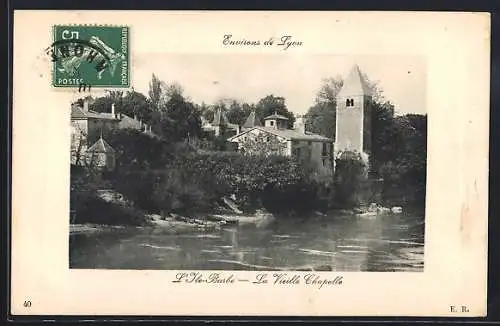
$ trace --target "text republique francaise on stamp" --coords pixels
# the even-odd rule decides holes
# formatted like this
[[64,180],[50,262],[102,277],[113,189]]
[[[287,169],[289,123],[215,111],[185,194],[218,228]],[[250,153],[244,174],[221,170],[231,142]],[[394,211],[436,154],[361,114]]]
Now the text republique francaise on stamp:
[[67,25],[55,25],[53,29],[53,38],[54,42],[47,52],[52,58],[53,64],[52,83],[54,87],[81,87],[82,85],[90,87],[109,87],[128,88],[130,84],[129,27],[119,26]]

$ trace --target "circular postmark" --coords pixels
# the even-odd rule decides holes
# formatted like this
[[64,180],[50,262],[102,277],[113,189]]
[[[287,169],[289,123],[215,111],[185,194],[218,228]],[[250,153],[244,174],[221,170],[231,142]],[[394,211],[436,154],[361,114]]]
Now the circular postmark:
[[129,78],[129,58],[128,27],[102,26],[58,26],[54,26],[54,41],[45,51],[52,63],[52,83],[54,87],[77,87],[84,90],[90,87],[128,87],[130,83]]

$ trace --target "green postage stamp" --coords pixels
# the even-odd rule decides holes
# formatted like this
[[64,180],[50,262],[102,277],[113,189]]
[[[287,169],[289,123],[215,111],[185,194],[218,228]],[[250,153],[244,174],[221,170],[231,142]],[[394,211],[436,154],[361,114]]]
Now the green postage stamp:
[[53,64],[52,83],[54,87],[111,87],[128,88],[130,84],[130,57],[129,28],[121,26],[75,25],[55,25],[53,29],[54,42],[49,49]]

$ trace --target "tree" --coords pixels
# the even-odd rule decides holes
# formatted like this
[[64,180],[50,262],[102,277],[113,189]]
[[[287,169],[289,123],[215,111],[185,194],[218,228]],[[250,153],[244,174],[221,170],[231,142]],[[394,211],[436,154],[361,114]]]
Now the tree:
[[173,147],[171,143],[145,134],[140,131],[132,129],[122,129],[113,131],[108,133],[106,138],[108,143],[112,146],[115,151],[116,162],[116,166],[115,170],[121,173],[127,171],[142,171],[150,169],[156,169],[164,167],[169,161],[173,159]]
[[[338,76],[337,77],[324,79],[322,84],[316,95],[315,104],[309,108],[308,112],[304,116],[305,121],[308,128],[311,132],[317,133],[326,137],[335,138],[336,120],[336,114],[337,96],[343,85],[343,81],[342,77]],[[373,104],[383,103],[383,90],[378,86],[378,82],[370,81],[366,75],[363,75],[364,79],[371,91]]]
[[213,108],[208,105],[204,102],[203,101],[200,105],[196,104],[197,109],[206,121],[210,122],[213,121],[214,113],[214,112]]
[[125,93],[125,94],[121,91],[108,91],[105,96],[94,99],[90,97],[82,98],[74,102],[80,106],[83,106],[84,99],[90,101],[89,108],[94,111],[101,113],[110,113],[112,105],[115,103],[116,113],[123,113],[130,117],[136,116],[139,119],[147,123],[150,123],[152,115],[152,105],[146,96],[133,90]]
[[147,97],[141,93],[140,93],[133,90],[126,93],[121,102],[121,106],[118,108],[119,112],[123,113],[131,117],[135,116],[139,119],[147,123],[151,122],[151,118],[152,110],[151,105]]
[[236,124],[240,126],[244,124],[247,118],[251,112],[253,108],[253,106],[246,103],[241,103],[235,100],[234,99],[227,110],[226,115],[230,123]]
[[181,96],[185,98],[184,94],[184,90],[182,86],[178,83],[176,82],[169,84],[162,82],[162,85],[164,89],[164,94],[163,99],[164,97],[165,102],[171,99],[176,96]]
[[335,78],[327,78],[323,80],[323,83],[316,96],[315,103],[304,116],[304,121],[306,124],[309,131],[331,138],[335,139],[336,121],[336,98],[343,84],[343,80],[339,77]]
[[149,89],[148,93],[151,105],[152,105],[152,110],[157,111],[159,111],[161,106],[162,95],[163,91],[162,87],[162,83],[154,73],[151,80],[149,84]]
[[157,133],[168,139],[175,141],[178,141],[186,139],[190,137],[198,137],[202,135],[200,113],[192,102],[187,101],[179,94],[174,94],[165,105],[165,114],[160,115],[159,119],[153,127],[155,127]]
[[153,131],[167,139],[174,141],[179,141],[193,137],[197,137],[201,136],[201,111],[199,107],[186,99],[183,95],[183,88],[177,83],[168,84],[160,79],[153,73],[149,86],[149,102],[151,105],[151,123]]
[[394,117],[394,107],[390,102],[380,103],[374,102],[372,105],[372,152],[370,158],[370,165],[373,172],[378,172],[382,164],[394,158],[396,154],[396,149],[398,139],[399,127],[395,122]]
[[71,135],[72,139],[71,140],[71,152],[72,160],[73,164],[77,166],[81,166],[86,164],[85,156],[85,152],[88,145],[87,142],[87,133],[80,125],[77,121],[71,121],[71,129],[72,127]]
[[339,92],[343,85],[343,81],[342,77],[338,76],[334,78],[327,78],[323,79],[323,82],[319,90],[316,95],[316,99],[315,100],[317,104],[320,103],[336,104],[336,98]]
[[246,120],[249,115],[255,108],[254,104],[243,103],[236,100],[229,101],[217,101],[213,106],[207,106],[204,102],[199,106],[199,110],[204,118],[208,121],[213,122],[215,110],[219,109],[225,112],[227,118],[229,123],[240,125],[240,126],[244,124]]
[[336,168],[334,178],[334,183],[335,205],[341,208],[352,208],[362,203],[363,200],[361,191],[365,177],[364,169],[366,168],[361,159],[355,157],[353,158],[344,158],[336,160]]
[[[382,197],[386,202],[402,204],[410,202],[423,203],[425,199],[427,120],[426,116],[412,114],[401,116],[394,116],[394,106],[384,98],[382,89],[378,86],[378,82],[370,81],[365,74],[364,78],[371,91],[372,122],[371,126],[372,142],[369,165],[372,172],[376,173],[384,180],[382,185],[383,191]],[[335,134],[336,114],[336,98],[343,84],[342,78],[337,77],[325,79],[317,94],[315,103],[308,111],[304,118],[309,130],[330,137]],[[343,202],[343,205],[353,205],[360,191],[354,185],[357,165],[341,161],[337,166],[335,184],[336,182],[337,201]],[[340,175],[348,173],[344,177]]]
[[333,139],[335,138],[336,124],[336,109],[335,103],[320,102],[309,108],[308,112],[305,114],[304,119],[308,131],[322,135]]
[[427,115],[407,114],[409,115],[398,116],[386,123],[387,127],[381,130],[380,142],[376,159],[379,174],[384,179],[383,190],[383,196],[385,200],[391,204],[404,204],[413,203],[421,206],[425,203],[427,144]]
[[288,118],[291,127],[295,121],[295,115],[287,109],[284,97],[278,97],[271,94],[259,100],[255,106],[256,110],[256,114],[262,122],[265,117],[276,113],[277,114],[282,115]]

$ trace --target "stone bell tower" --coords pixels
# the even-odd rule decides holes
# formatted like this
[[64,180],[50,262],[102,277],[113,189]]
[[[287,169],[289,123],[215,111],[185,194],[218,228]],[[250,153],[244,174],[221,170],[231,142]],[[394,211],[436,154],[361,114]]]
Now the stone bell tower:
[[367,162],[371,151],[371,123],[372,119],[371,100],[371,91],[363,77],[359,68],[356,64],[350,71],[342,87],[337,96],[336,123],[335,149],[336,157],[343,152],[358,152]]

